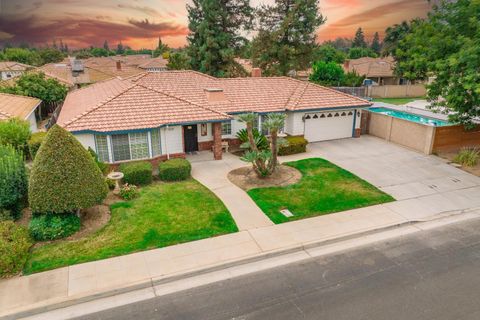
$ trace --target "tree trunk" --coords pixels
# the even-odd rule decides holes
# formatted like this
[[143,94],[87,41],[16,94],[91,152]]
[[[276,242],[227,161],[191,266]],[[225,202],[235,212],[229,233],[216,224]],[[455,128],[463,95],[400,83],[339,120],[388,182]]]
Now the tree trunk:
[[247,122],[246,126],[248,138],[250,145],[251,150],[257,152],[258,152],[258,150],[254,139],[253,132],[253,124],[249,122]]
[[270,134],[271,138],[271,150],[272,154],[271,165],[271,169],[272,173],[276,168],[278,163],[277,154],[278,149],[277,145],[278,141],[278,131],[275,127],[275,129],[271,130]]

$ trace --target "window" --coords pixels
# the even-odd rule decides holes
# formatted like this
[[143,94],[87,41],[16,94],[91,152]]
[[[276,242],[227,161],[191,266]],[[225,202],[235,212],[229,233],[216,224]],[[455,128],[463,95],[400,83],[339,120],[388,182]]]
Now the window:
[[161,155],[161,144],[160,133],[160,129],[155,129],[151,131],[151,138],[152,150],[152,154],[154,157],[160,155]]
[[103,162],[110,162],[109,157],[108,144],[107,139],[109,138],[105,135],[95,135],[96,152],[98,156],[98,159]]
[[148,139],[147,134],[146,132],[142,132],[140,133],[133,133],[129,134],[130,144],[131,159],[140,159],[149,158],[149,154]]
[[222,122],[222,135],[231,135],[232,133],[232,125],[231,121],[227,121],[229,122]]
[[129,138],[128,134],[121,134],[117,135],[113,135],[111,136],[112,140],[113,160],[113,161],[117,161],[130,160],[131,158],[130,153]]

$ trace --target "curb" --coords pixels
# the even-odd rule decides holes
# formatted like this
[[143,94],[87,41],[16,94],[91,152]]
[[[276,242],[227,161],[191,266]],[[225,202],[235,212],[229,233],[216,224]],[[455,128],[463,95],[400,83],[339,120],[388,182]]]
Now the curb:
[[[475,210],[465,210],[459,212],[457,211],[447,215],[428,220],[416,220],[404,222],[389,226],[376,228],[371,230],[360,232],[331,239],[316,241],[309,243],[265,253],[201,269],[170,276],[160,279],[154,280],[150,279],[125,286],[121,288],[106,291],[71,299],[65,298],[65,301],[54,302],[48,305],[36,307],[27,310],[19,311],[6,315],[0,316],[0,320],[4,320],[17,319],[36,315],[96,300],[143,289],[152,288],[156,286],[207,274],[224,269],[239,266],[245,265],[263,260],[282,256],[315,248],[332,245],[351,240],[402,228],[403,227],[432,223],[437,223],[447,219],[458,218],[453,221],[445,223],[445,225],[465,220],[478,218],[478,215],[464,219],[460,219],[463,215]],[[423,231],[420,227],[418,231]]]

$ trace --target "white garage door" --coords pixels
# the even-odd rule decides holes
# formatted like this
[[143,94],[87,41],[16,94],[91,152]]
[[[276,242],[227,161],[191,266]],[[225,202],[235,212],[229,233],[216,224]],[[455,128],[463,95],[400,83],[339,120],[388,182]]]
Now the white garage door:
[[305,114],[305,138],[310,142],[322,141],[329,140],[347,138],[352,137],[354,116],[354,110],[346,110],[344,111],[339,111]]

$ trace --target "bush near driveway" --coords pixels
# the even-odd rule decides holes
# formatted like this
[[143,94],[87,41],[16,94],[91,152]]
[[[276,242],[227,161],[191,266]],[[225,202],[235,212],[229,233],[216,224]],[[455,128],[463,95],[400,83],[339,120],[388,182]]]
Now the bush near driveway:
[[29,231],[32,238],[38,241],[56,240],[70,236],[79,230],[81,226],[80,218],[74,214],[63,214],[61,215],[53,214],[36,215],[32,218],[29,224]]
[[164,181],[178,181],[185,180],[189,178],[191,173],[191,165],[189,161],[185,159],[171,159],[166,161],[159,164],[159,178]]
[[[247,192],[267,216],[275,223],[281,223],[293,220],[363,207],[393,201],[392,197],[382,192],[372,185],[349,172],[323,159],[317,158],[312,158],[293,162],[283,163],[299,170],[302,174],[302,178],[299,183],[283,187],[275,187],[251,189]],[[279,212],[283,209],[288,209],[295,215],[289,219]]]
[[34,248],[25,268],[26,273],[37,272],[74,264],[97,260],[144,250],[168,246],[184,242],[192,241],[238,231],[236,226],[229,212],[220,200],[209,190],[198,182],[192,179],[186,181],[167,183],[158,182],[142,188],[138,197],[130,201],[117,203],[111,206],[111,219],[105,227],[90,235],[78,240],[57,242]]
[[124,163],[120,165],[119,170],[121,172],[125,175],[123,179],[125,183],[137,185],[146,185],[152,183],[152,166],[150,162],[144,161],[134,162]]
[[0,220],[13,220],[18,218],[24,205],[24,201],[26,197],[27,189],[27,174],[22,154],[18,152],[11,146],[6,146],[0,145]]
[[474,167],[478,162],[480,158],[480,149],[478,148],[462,148],[459,153],[455,156],[454,161],[455,162],[465,166],[472,167]]
[[300,136],[288,136],[284,139],[288,142],[284,145],[280,145],[278,155],[283,156],[301,153],[306,152],[306,147],[308,143],[308,142],[304,137]]
[[35,158],[30,177],[28,193],[30,206],[33,213],[70,213],[79,209],[91,207],[102,202],[106,197],[108,189],[103,176],[92,157],[73,135],[55,124],[49,131]]
[[11,221],[0,222],[0,278],[18,273],[23,268],[28,256],[28,251],[32,244],[27,229],[17,225]]

